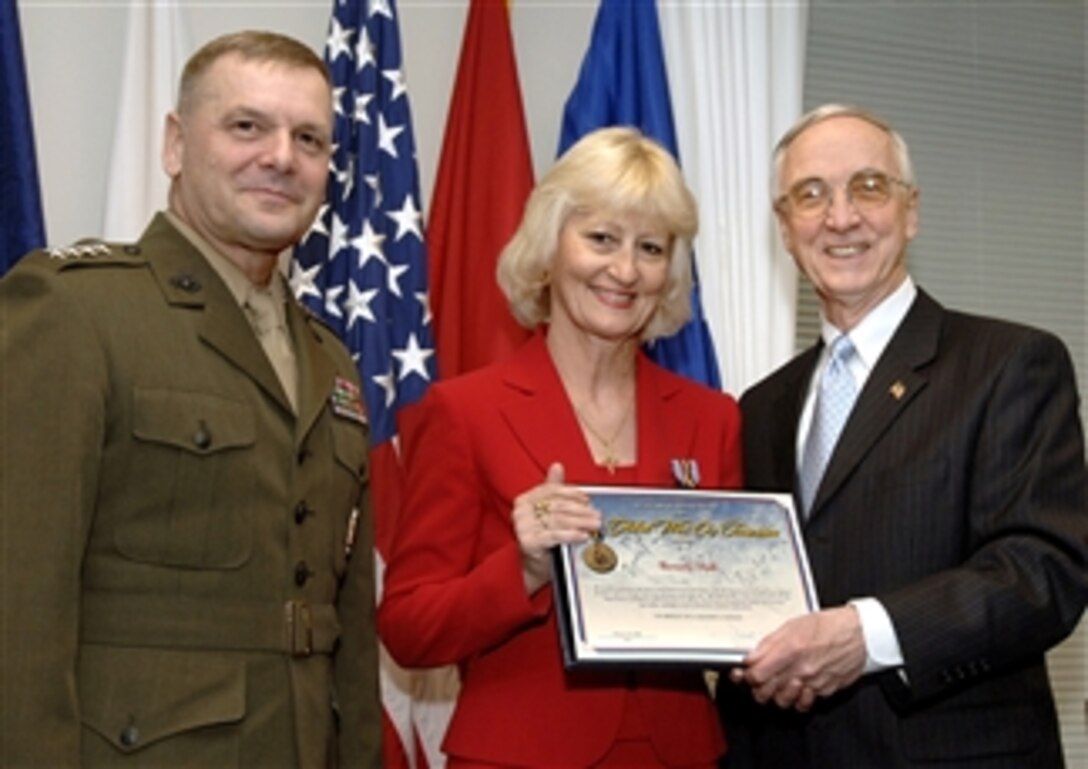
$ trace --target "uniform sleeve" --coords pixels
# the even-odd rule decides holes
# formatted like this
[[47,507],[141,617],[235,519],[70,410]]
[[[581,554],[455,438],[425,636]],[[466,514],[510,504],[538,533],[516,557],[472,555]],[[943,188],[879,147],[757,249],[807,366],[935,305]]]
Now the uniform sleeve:
[[80,762],[80,717],[75,678],[75,663],[78,639],[81,565],[93,514],[104,434],[108,381],[105,362],[92,319],[71,285],[40,257],[28,256],[0,282],[0,589],[3,601],[0,616],[0,674],[2,697],[0,736],[0,765],[14,767],[78,766]]
[[509,540],[498,547],[479,554],[482,528],[496,523],[486,520],[488,504],[474,455],[471,429],[455,402],[440,385],[431,388],[423,401],[409,411],[402,431],[406,464],[406,500],[385,578],[384,595],[379,611],[379,632],[388,650],[400,664],[411,667],[426,667],[457,663],[502,641],[544,611],[545,601],[531,602],[524,588],[519,550],[511,528]]
[[1047,334],[1031,333],[994,370],[992,388],[985,403],[972,456],[965,458],[969,471],[966,518],[970,541],[963,543],[968,555],[960,567],[940,571],[903,589],[878,597],[888,610],[900,639],[913,698],[932,696],[978,677],[1037,658],[1075,629],[1088,597],[1088,485],[1076,387],[1069,355],[1058,340]]

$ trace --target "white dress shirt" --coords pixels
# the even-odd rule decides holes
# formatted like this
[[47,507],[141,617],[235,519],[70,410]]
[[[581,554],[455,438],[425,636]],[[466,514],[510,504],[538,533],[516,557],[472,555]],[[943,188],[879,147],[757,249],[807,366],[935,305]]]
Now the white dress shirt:
[[[850,358],[849,369],[855,380],[860,394],[874,367],[915,300],[917,289],[909,275],[899,287],[868,313],[848,334],[858,353]],[[894,628],[885,608],[877,599],[870,597],[858,597],[848,602],[858,611],[866,646],[866,673],[902,666],[903,660],[901,649]],[[799,423],[796,455],[800,461],[812,421],[818,384],[829,361],[828,351],[833,340],[843,332],[821,316],[821,335],[824,341],[824,346],[809,385]]]

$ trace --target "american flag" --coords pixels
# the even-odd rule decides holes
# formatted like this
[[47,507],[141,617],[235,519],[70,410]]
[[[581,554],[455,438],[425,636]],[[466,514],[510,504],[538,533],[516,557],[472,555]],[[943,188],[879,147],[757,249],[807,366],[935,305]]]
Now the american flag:
[[[295,253],[289,278],[296,297],[335,328],[357,361],[371,429],[371,484],[380,590],[381,575],[399,511],[401,479],[396,448],[398,410],[420,399],[436,373],[428,296],[427,257],[424,241],[414,137],[402,59],[395,0],[335,0],[324,55],[333,79],[334,135],[326,202]],[[456,676],[399,670],[383,649],[381,677],[385,725],[385,767],[441,766],[438,747],[454,696]],[[437,727],[422,735],[421,721]]]
[[331,324],[357,359],[370,420],[372,443],[381,444],[395,437],[397,410],[419,399],[434,377],[435,367],[427,289],[427,257],[424,243],[415,147],[394,0],[339,0],[334,7],[324,54],[333,77],[334,139],[326,201],[308,234],[296,250],[290,281],[297,298]]

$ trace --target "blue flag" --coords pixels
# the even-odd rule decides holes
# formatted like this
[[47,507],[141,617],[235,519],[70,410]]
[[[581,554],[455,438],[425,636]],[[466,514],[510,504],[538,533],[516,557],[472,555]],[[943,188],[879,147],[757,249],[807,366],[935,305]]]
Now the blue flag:
[[35,161],[35,150],[17,6],[14,0],[0,2],[0,276],[25,253],[46,243],[38,178]]
[[435,376],[435,365],[428,301],[427,258],[423,237],[415,143],[402,61],[395,0],[335,2],[324,54],[333,79],[334,111],[334,148],[325,204],[303,242],[296,249],[291,281],[295,295],[335,329],[357,360],[370,422],[372,444],[381,444],[395,435],[397,409],[418,400]]
[[[632,125],[657,141],[679,159],[669,91],[655,0],[601,0],[588,49],[575,86],[565,105],[559,150],[560,155],[581,136],[598,128],[614,125]],[[693,262],[692,319],[672,337],[659,340],[649,348],[650,355],[664,367],[720,390],[720,377],[715,353],[701,305],[698,277]]]

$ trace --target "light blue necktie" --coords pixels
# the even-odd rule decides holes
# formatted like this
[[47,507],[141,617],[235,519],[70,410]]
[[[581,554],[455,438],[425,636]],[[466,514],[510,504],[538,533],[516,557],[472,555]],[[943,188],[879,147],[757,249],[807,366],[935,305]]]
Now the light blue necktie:
[[850,359],[857,353],[847,334],[842,334],[833,341],[830,348],[830,359],[822,377],[816,399],[812,421],[803,452],[800,475],[800,488],[804,515],[808,515],[828,462],[857,395],[857,385],[849,369]]

